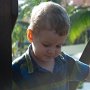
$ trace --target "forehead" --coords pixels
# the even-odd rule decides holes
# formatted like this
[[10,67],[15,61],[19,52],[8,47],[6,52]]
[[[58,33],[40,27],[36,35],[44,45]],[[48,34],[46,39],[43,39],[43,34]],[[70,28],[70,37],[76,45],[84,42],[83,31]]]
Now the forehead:
[[51,31],[45,30],[47,31],[41,31],[39,34],[39,40],[43,42],[49,43],[53,44],[51,43],[62,43],[60,44],[64,43],[65,40],[67,35],[59,36],[59,35],[54,32],[56,31]]

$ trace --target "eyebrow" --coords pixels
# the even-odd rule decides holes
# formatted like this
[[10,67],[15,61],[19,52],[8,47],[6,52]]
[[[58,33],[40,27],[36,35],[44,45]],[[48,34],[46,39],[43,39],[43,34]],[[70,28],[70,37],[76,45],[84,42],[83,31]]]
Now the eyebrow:
[[[53,44],[53,43],[46,41],[40,43],[44,44]],[[59,44],[55,44],[58,45],[63,45],[65,43],[57,43]]]

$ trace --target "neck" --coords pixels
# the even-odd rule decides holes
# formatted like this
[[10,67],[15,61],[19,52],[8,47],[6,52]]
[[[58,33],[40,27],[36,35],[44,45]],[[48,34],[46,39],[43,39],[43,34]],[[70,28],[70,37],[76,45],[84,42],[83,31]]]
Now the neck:
[[41,67],[51,72],[53,72],[55,62],[54,58],[53,60],[47,60],[49,61],[45,60],[47,61],[43,60],[38,60],[38,57],[37,59],[33,53],[32,51],[31,54],[36,63]]
[[55,62],[54,61],[56,60],[51,60],[47,62],[37,62],[41,67],[51,72],[53,72]]

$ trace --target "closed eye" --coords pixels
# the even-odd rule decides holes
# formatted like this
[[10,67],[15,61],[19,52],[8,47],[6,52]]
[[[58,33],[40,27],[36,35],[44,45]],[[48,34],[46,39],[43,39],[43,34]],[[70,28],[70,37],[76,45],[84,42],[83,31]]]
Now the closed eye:
[[41,44],[45,47],[50,47],[50,45],[46,44]]
[[62,45],[56,45],[56,48],[61,48]]

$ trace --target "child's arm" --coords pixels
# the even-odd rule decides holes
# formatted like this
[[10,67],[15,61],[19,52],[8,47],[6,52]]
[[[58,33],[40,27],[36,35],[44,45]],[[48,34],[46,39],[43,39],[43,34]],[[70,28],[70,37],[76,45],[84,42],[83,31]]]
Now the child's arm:
[[89,65],[89,73],[86,79],[85,78],[86,82],[90,82],[90,54],[89,56],[90,50],[90,40],[89,40],[82,54],[80,58],[80,61],[84,63]]
[[89,73],[86,79],[85,80],[86,82],[90,82],[90,66],[89,69]]

